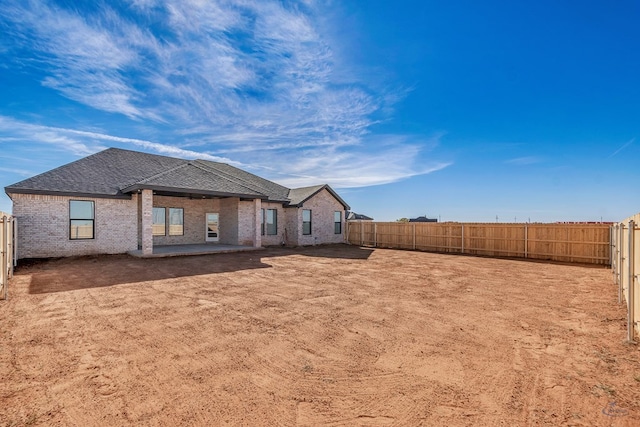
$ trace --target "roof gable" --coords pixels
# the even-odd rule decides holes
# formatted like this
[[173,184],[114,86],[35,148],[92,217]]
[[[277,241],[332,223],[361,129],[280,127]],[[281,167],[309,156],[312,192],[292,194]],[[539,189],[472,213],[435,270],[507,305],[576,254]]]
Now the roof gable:
[[193,163],[209,171],[254,191],[266,195],[270,201],[274,201],[289,202],[288,196],[289,189],[274,182],[265,179],[230,165],[223,163],[197,159]]
[[323,184],[314,186],[291,189],[289,192],[290,206],[294,206],[301,207],[308,200],[314,196],[321,191],[325,189],[340,203],[341,203],[346,210],[350,209],[349,205],[327,184]]
[[142,180],[128,187],[121,189],[125,192],[130,192],[146,188],[161,191],[178,191],[188,193],[227,196],[235,196],[253,198],[267,198],[266,195],[249,188],[222,176],[217,175],[191,162],[187,162],[169,170],[165,171]]

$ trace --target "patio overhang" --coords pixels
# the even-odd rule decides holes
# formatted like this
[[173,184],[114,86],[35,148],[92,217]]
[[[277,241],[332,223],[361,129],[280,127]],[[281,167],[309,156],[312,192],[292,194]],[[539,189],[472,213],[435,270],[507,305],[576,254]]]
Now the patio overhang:
[[177,197],[186,197],[194,199],[223,198],[236,197],[242,199],[252,200],[256,199],[267,200],[268,196],[256,193],[239,193],[199,189],[191,188],[171,187],[153,185],[137,184],[122,189],[122,193],[140,193],[144,190],[152,190],[154,195]]

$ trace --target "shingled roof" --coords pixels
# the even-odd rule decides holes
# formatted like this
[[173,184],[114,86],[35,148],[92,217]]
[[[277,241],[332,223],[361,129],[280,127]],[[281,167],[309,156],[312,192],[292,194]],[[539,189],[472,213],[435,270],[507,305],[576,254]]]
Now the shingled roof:
[[304,202],[308,200],[316,194],[325,189],[337,199],[346,209],[351,209],[346,203],[331,187],[326,184],[319,185],[299,188],[290,190],[289,193],[290,206],[303,206]]
[[131,193],[143,189],[150,189],[168,194],[199,195],[214,197],[227,197],[258,198],[268,201],[279,202],[293,206],[300,206],[313,195],[325,188],[348,209],[348,205],[327,185],[290,189],[230,165],[206,160],[187,160],[115,148],[110,148],[105,150],[6,187],[5,192],[9,195],[14,193],[126,198]]

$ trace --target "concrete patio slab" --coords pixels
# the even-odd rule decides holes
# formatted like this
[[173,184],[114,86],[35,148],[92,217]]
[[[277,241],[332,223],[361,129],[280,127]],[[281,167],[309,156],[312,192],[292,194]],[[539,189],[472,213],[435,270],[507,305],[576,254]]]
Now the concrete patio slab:
[[229,253],[262,250],[265,248],[260,247],[220,244],[188,244],[184,245],[174,245],[154,246],[152,255],[143,255],[142,250],[136,250],[128,252],[129,255],[141,258],[150,258],[169,257],[180,256],[201,255],[223,253]]

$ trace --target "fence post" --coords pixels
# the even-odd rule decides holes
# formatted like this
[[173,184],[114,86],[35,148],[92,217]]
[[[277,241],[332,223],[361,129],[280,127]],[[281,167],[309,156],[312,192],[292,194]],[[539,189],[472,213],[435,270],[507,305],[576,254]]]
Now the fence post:
[[361,219],[360,224],[360,234],[361,246],[364,246],[364,235],[363,222]]
[[6,216],[2,216],[2,218],[0,218],[0,222],[2,226],[0,232],[0,263],[1,267],[0,276],[0,283],[2,286],[2,299],[5,300],[7,299],[7,286],[8,288],[7,267],[8,262],[7,255],[7,228],[8,221]]
[[615,244],[613,259],[614,266],[614,282],[617,286],[618,282],[619,258],[619,252],[618,229],[619,225],[617,223],[614,227],[613,232],[613,237]]
[[609,260],[612,273],[614,277],[614,282],[615,280],[615,264],[614,260],[615,252],[614,229],[615,225],[611,225],[610,228],[609,232],[610,250]]
[[609,264],[613,271],[613,253],[614,249],[613,234],[612,229],[613,231],[613,226],[610,226],[609,229],[609,256]]
[[461,224],[461,253],[464,254],[464,224]]
[[374,223],[374,237],[373,246],[374,248],[377,247],[377,223]]
[[15,242],[13,238],[14,234],[14,229],[13,225],[15,220],[11,217],[9,220],[8,231],[8,277],[10,280],[13,276],[14,264],[14,257],[15,249],[14,251]]
[[412,233],[413,237],[412,242],[413,240],[413,250],[416,250],[416,224],[414,221],[412,229],[413,227]]
[[628,252],[627,256],[628,264],[628,336],[628,342],[634,342],[635,310],[635,298],[634,285],[635,281],[634,250],[634,245],[635,223],[632,219],[629,223],[628,248]]
[[619,227],[619,241],[618,243],[620,247],[619,254],[619,259],[618,276],[619,280],[618,295],[619,296],[618,303],[622,303],[622,299],[624,280],[623,281],[624,261],[625,259],[623,251],[624,231],[624,223],[621,223]]
[[614,230],[614,238],[616,243],[615,252],[614,257],[615,255],[615,274],[614,281],[616,285],[619,285],[619,270],[620,266],[619,262],[620,254],[619,229],[619,224],[616,224]]
[[524,229],[524,258],[526,259],[528,256],[528,226],[525,222]]

